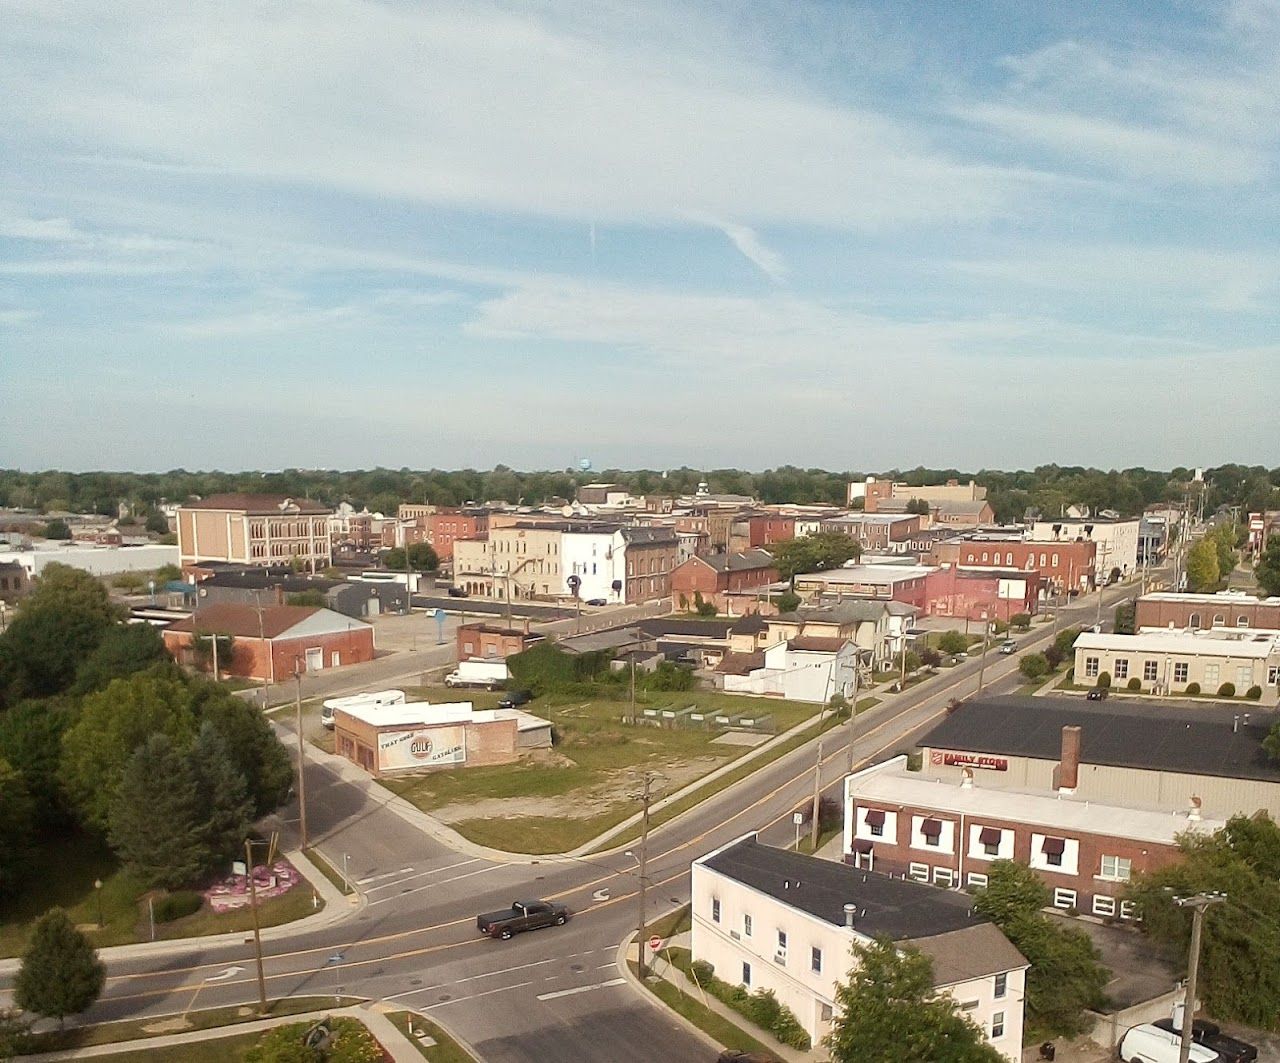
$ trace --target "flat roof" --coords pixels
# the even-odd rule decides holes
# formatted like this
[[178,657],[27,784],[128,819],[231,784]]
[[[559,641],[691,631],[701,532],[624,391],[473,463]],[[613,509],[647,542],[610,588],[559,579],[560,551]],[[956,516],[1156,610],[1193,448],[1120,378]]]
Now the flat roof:
[[388,704],[379,704],[371,700],[363,701],[353,698],[351,704],[338,704],[334,706],[335,710],[362,722],[377,726],[426,726],[472,722],[482,722],[471,701],[454,703],[404,702]]
[[1089,702],[1081,698],[1008,696],[967,701],[918,741],[921,747],[1058,761],[1063,726],[1079,726],[1082,730],[1082,763],[1280,783],[1280,765],[1272,762],[1262,745],[1280,711],[1243,711],[1233,706],[1125,699],[1121,701]]
[[921,578],[936,570],[931,566],[881,564],[877,565],[861,565],[808,573],[799,573],[794,577],[798,581],[820,580],[830,584],[889,584],[904,580]]
[[1228,656],[1239,658],[1265,659],[1277,652],[1280,632],[1225,628],[1204,632],[1162,628],[1142,628],[1137,634],[1128,635],[1087,631],[1079,635],[1073,647],[1077,650],[1091,650],[1141,653],[1145,652],[1196,655]]
[[898,757],[850,781],[850,793],[860,804],[865,800],[877,805],[907,805],[961,815],[1006,819],[1059,832],[1097,833],[1156,843],[1173,844],[1178,834],[1193,831],[1209,834],[1227,825],[1225,820],[1209,818],[1190,820],[1185,809],[1176,812],[1152,807],[1112,805],[1044,791],[982,788],[980,773],[975,773],[974,785],[967,787],[905,769],[905,757]]
[[1142,595],[1137,601],[1155,601],[1205,605],[1205,606],[1239,604],[1248,605],[1266,604],[1271,605],[1280,605],[1280,595],[1262,598],[1244,591],[1229,590],[1213,593],[1199,594],[1187,592],[1152,592]]

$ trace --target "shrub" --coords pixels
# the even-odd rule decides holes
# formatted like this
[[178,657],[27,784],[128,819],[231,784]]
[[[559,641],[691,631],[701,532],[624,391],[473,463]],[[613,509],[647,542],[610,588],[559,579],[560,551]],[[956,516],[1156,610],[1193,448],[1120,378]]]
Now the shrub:
[[965,635],[957,630],[948,630],[939,637],[938,646],[943,653],[950,654],[955,654],[965,651],[968,646],[968,641]]
[[690,972],[698,984],[705,988],[714,976],[714,967],[711,963],[701,960],[695,960],[690,965]]
[[1135,676],[1129,679],[1126,685],[1128,690],[1133,691],[1141,691],[1141,680]]
[[1075,678],[1074,673],[1074,667],[1070,667],[1067,672],[1066,677],[1066,681],[1069,683],[1073,683]]
[[679,596],[679,606],[681,611],[687,611],[689,607],[689,602],[686,594],[682,593]]
[[1112,678],[1110,672],[1102,671],[1098,677],[1096,685],[1100,688],[1109,688],[1112,684]]
[[772,1030],[777,1022],[781,1012],[782,1006],[778,1001],[773,990],[757,989],[751,996],[747,1005],[746,1013],[748,1018],[757,1025],[765,1029]]
[[1050,670],[1048,662],[1044,655],[1040,653],[1032,653],[1024,656],[1019,663],[1019,671],[1027,680],[1037,680],[1045,676]]
[[805,1052],[809,1051],[812,1045],[811,1039],[800,1025],[796,1016],[788,1008],[783,1007],[779,1016],[772,1028],[773,1033],[781,1043]]
[[156,923],[167,923],[195,913],[202,907],[204,899],[200,892],[189,890],[178,890],[166,894],[154,900],[153,905]]
[[1262,688],[1258,685],[1252,685],[1246,693],[1246,697],[1251,700],[1260,700],[1262,693]]
[[1001,635],[1007,633],[1010,625],[1004,621],[996,619],[992,626],[993,635]]
[[1050,645],[1045,649],[1043,654],[1052,671],[1055,670],[1060,666],[1064,658],[1063,652],[1055,645]]
[[713,617],[717,615],[718,610],[714,602],[708,601],[704,601],[697,606],[697,612],[700,616],[709,617]]
[[1230,682],[1224,682],[1218,689],[1217,693],[1219,697],[1234,697],[1236,694],[1236,689],[1234,684]]
[[920,659],[926,667],[937,668],[941,663],[942,657],[938,651],[932,648],[926,647],[919,652]]
[[1186,686],[1185,691],[1186,694],[1195,696],[1201,694],[1201,687],[1199,683],[1193,681]]
[[1021,630],[1028,630],[1031,624],[1031,614],[1024,612],[1020,612],[1012,616],[1009,621],[1010,627]]

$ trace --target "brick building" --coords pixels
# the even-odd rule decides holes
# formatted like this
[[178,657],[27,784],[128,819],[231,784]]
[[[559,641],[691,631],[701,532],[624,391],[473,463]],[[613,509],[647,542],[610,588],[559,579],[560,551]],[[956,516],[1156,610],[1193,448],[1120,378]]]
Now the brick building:
[[1091,541],[1030,542],[1008,534],[990,533],[976,533],[942,541],[933,545],[929,555],[931,564],[1014,569],[1039,572],[1047,595],[1060,595],[1070,590],[1087,591],[1095,587],[1097,542]]
[[825,532],[846,534],[858,541],[865,552],[883,553],[906,552],[908,542],[921,531],[921,516],[917,514],[867,513],[855,513],[826,519],[821,522],[821,530]]
[[490,515],[488,510],[477,508],[461,509],[441,509],[432,514],[424,515],[418,519],[425,536],[422,540],[430,544],[441,561],[452,560],[454,543],[461,539],[483,539],[488,535]]
[[1011,617],[1020,613],[1036,614],[1042,583],[1039,572],[944,565],[926,575],[924,613],[929,616],[964,617],[972,620],[997,619],[1007,622]]
[[375,655],[374,629],[368,624],[325,608],[268,604],[260,609],[248,605],[220,604],[204,608],[194,615],[171,625],[161,632],[167,649],[179,663],[211,671],[212,661],[196,652],[194,645],[198,636],[229,635],[233,638],[230,660],[218,660],[219,672],[273,683],[290,677],[299,671],[313,672],[372,660]]
[[1121,897],[1133,874],[1153,872],[1181,860],[1178,836],[1186,833],[1211,834],[1225,826],[1225,818],[1206,818],[1196,795],[1186,794],[1177,808],[1099,802],[1074,796],[1080,768],[1081,728],[1065,727],[1055,789],[986,788],[985,779],[1008,768],[1004,758],[935,751],[938,763],[958,767],[961,781],[948,785],[908,769],[903,755],[848,776],[845,781],[844,861],[864,869],[895,874],[949,888],[984,887],[991,862],[1005,858],[1031,867],[1052,891],[1053,906],[1099,916],[1129,919],[1135,915],[1132,905]]
[[932,569],[928,566],[889,564],[869,564],[852,566],[796,575],[793,580],[796,593],[807,599],[816,596],[828,598],[861,598],[896,601],[913,606],[923,613],[926,605],[926,579]]
[[460,625],[456,632],[457,659],[461,661],[474,657],[498,659],[518,654],[544,640],[544,636],[519,629],[512,629],[481,623]]
[[671,574],[671,596],[678,601],[682,598],[691,603],[699,592],[704,600],[714,602],[720,611],[729,612],[727,597],[767,587],[779,578],[773,556],[760,548],[749,551],[690,558],[677,566]]
[[216,495],[180,506],[176,514],[180,566],[186,571],[205,561],[220,561],[251,565],[278,565],[296,562],[313,572],[327,567],[333,562],[329,527],[330,508],[315,502],[278,496],[245,494]]
[[1226,627],[1268,630],[1280,630],[1280,597],[1261,599],[1243,592],[1229,591],[1215,594],[1201,594],[1161,592],[1144,595],[1137,600],[1135,623],[1137,628],[1169,628],[1203,630]]
[[742,514],[735,520],[732,534],[735,541],[740,539],[746,549],[763,547],[773,543],[790,540],[796,537],[796,522],[795,517],[774,512]]
[[624,543],[627,572],[624,591],[624,601],[629,604],[671,597],[671,575],[678,562],[679,543],[674,529],[667,527],[624,527],[621,532]]
[[31,579],[25,567],[15,562],[0,562],[0,601],[11,605],[29,592],[31,588]]

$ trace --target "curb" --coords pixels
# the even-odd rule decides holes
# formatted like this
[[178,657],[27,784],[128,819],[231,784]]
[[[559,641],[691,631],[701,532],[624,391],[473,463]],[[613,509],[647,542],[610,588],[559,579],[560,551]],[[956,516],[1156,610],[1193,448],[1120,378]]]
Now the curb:
[[647,989],[631,971],[627,958],[627,951],[635,942],[636,932],[632,931],[618,946],[615,955],[615,964],[631,988],[669,1019],[679,1024],[706,1044],[717,1053],[724,1051],[727,1046],[722,1045],[690,1020],[671,1009],[659,998]]

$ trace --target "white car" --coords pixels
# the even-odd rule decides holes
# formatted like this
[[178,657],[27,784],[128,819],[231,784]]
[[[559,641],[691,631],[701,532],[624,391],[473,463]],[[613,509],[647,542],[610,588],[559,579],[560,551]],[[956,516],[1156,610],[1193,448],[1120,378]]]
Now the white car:
[[[1119,1043],[1119,1056],[1124,1063],[1179,1063],[1180,1035],[1151,1024],[1142,1024],[1129,1028]],[[1219,1053],[1194,1042],[1190,1046],[1189,1063],[1217,1063],[1220,1059]]]

